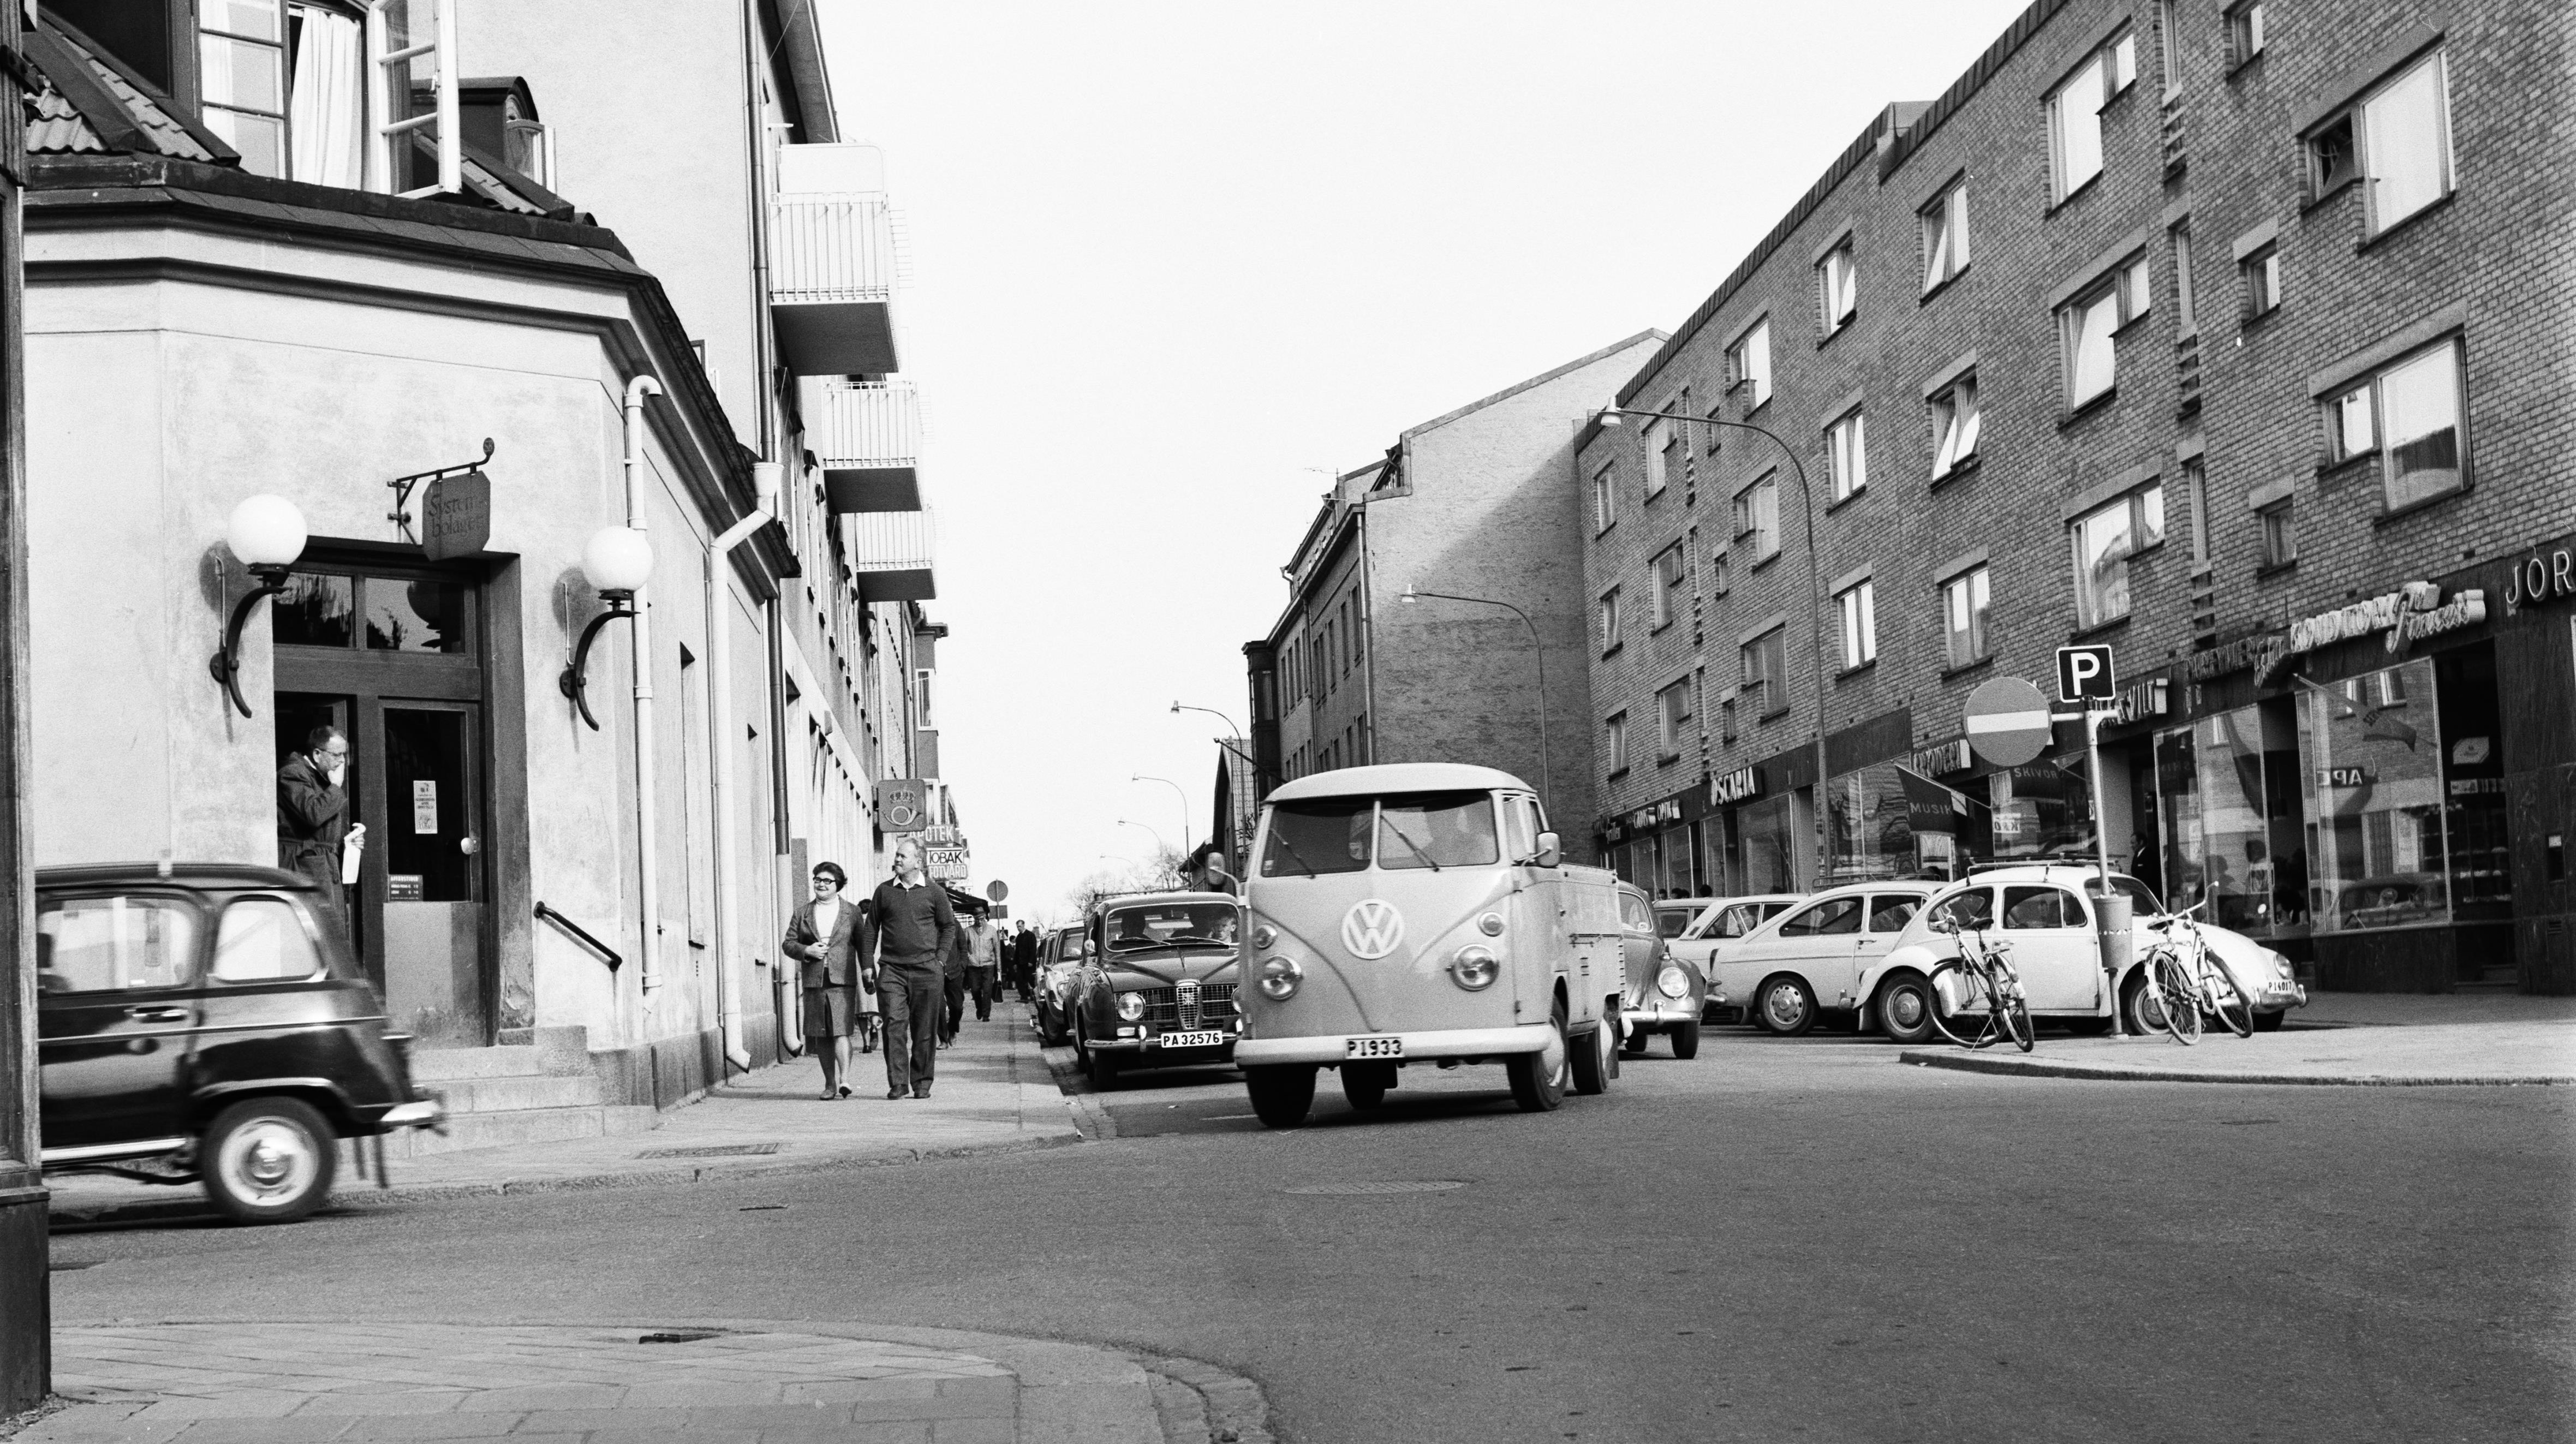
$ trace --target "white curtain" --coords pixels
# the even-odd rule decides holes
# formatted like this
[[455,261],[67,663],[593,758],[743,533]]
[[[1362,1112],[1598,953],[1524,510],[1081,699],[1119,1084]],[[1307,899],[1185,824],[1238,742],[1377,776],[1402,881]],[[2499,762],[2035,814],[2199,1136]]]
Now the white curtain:
[[291,138],[291,175],[294,180],[354,189],[363,184],[364,60],[362,29],[356,21],[319,7],[296,6],[295,14],[300,23],[290,104]]

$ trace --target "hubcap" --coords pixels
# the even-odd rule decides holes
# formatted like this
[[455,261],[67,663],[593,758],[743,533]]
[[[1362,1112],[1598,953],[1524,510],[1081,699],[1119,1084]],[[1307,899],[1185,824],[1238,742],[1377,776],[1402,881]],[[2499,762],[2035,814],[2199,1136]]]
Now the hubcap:
[[1795,988],[1788,985],[1777,985],[1765,995],[1765,1015],[1777,1026],[1786,1027],[1795,1025],[1803,1015],[1803,1004]]
[[231,1192],[253,1203],[267,1204],[293,1198],[308,1188],[318,1172],[319,1160],[312,1139],[287,1123],[270,1118],[239,1131],[226,1140],[217,1165]]
[[1896,990],[1890,997],[1888,1008],[1891,1017],[1899,1027],[1910,1030],[1919,1026],[1924,1021],[1925,1009],[1923,997],[1917,990],[1908,987]]

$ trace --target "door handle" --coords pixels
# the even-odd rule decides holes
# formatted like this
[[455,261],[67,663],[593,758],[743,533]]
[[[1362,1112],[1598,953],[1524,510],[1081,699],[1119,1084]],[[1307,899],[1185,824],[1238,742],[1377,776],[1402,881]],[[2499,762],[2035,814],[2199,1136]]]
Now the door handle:
[[127,1017],[140,1021],[165,1022],[184,1021],[190,1016],[186,1008],[163,1006],[136,1006],[126,1009]]

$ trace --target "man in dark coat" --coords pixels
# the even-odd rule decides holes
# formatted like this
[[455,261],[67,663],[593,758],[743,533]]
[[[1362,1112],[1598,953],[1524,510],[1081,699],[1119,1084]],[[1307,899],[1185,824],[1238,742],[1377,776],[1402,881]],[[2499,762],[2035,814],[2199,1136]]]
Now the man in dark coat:
[[1026,920],[1020,920],[1012,943],[1012,958],[1010,972],[1021,1000],[1024,1004],[1033,1002],[1034,982],[1037,947],[1037,936]]
[[824,1099],[848,1098],[852,1091],[848,1078],[850,1036],[857,1019],[856,990],[862,986],[873,990],[875,931],[869,913],[872,903],[851,904],[840,896],[847,874],[836,864],[825,860],[812,869],[813,897],[794,911],[782,945],[786,955],[799,959],[804,1000],[804,1029],[809,1049],[822,1062]]
[[321,891],[333,915],[345,924],[342,887],[343,849],[353,830],[349,820],[350,798],[345,785],[350,754],[348,741],[338,729],[325,725],[310,732],[304,749],[290,757],[277,774],[279,868],[310,878]]
[[955,950],[960,929],[944,888],[925,877],[920,844],[907,838],[896,846],[893,878],[877,887],[870,914],[876,928],[878,993],[883,1014],[889,1099],[929,1097],[940,1033],[944,964]]

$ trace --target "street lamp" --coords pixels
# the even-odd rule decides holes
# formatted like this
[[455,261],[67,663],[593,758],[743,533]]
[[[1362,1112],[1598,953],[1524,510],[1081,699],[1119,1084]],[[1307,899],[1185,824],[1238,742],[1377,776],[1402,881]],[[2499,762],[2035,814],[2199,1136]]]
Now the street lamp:
[[1188,817],[1189,803],[1186,791],[1177,783],[1165,778],[1147,775],[1131,775],[1130,781],[1154,781],[1172,787],[1179,798],[1184,820],[1181,835],[1186,842],[1189,825]]
[[1826,683],[1829,676],[1820,611],[1820,559],[1814,540],[1812,496],[1799,452],[1777,433],[1758,425],[1712,417],[1610,407],[1597,413],[1596,419],[1603,428],[1617,428],[1628,418],[1657,419],[1754,432],[1771,440],[1786,455],[1796,479],[1801,505],[1803,531],[1808,558],[1807,612],[1815,670],[1815,793],[1818,881],[1824,876],[1828,823],[1827,704]]
[[1537,672],[1538,727],[1542,777],[1540,789],[1543,799],[1553,791],[1545,695],[1546,687],[1543,640],[1531,619],[1520,607],[1500,600],[1420,590],[1408,583],[1399,600],[1402,605],[1417,606],[1423,597],[1498,607],[1511,611],[1523,624],[1531,636]]
[[1144,823],[1119,818],[1118,825],[1138,827],[1156,837],[1158,846],[1168,853],[1170,849],[1168,843],[1157,830]]
[[608,608],[590,621],[580,636],[572,659],[559,678],[559,687],[566,697],[574,701],[583,720],[595,731],[600,726],[588,707],[585,692],[587,655],[599,631],[611,620],[636,617],[632,597],[650,578],[653,561],[649,541],[640,529],[613,525],[596,531],[585,545],[581,570]]
[[259,601],[282,592],[290,569],[304,551],[308,533],[301,510],[282,497],[262,493],[245,499],[235,507],[228,520],[226,546],[259,583],[238,601],[228,621],[220,650],[210,661],[210,672],[244,718],[252,716],[238,686],[238,646],[250,612]]

